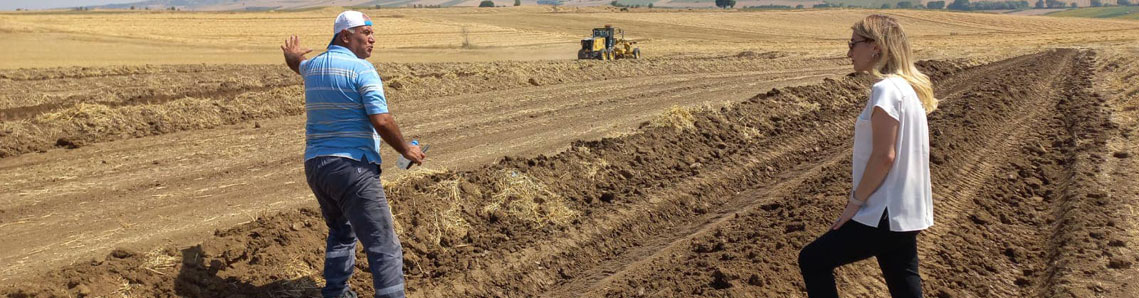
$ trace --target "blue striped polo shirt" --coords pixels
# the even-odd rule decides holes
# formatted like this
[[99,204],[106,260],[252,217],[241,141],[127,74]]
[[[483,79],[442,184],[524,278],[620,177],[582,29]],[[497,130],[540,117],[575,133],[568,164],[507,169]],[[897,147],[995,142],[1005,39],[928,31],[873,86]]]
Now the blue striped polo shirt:
[[320,156],[337,156],[377,164],[381,163],[379,149],[382,141],[369,120],[369,115],[388,113],[388,109],[382,86],[382,82],[374,66],[365,60],[359,58],[347,48],[336,45],[330,45],[326,52],[301,63],[299,69],[304,79],[306,112],[306,138],[305,161]]

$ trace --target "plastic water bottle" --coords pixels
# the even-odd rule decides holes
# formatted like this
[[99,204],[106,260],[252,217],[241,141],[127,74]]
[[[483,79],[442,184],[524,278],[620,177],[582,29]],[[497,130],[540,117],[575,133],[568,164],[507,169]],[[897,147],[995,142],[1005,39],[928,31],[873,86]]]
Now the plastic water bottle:
[[[397,167],[401,169],[409,169],[413,165],[410,160],[406,158],[402,155],[400,155],[397,160]],[[426,153],[428,149],[429,145],[421,145],[421,152]],[[418,140],[411,140],[411,144],[419,146]]]

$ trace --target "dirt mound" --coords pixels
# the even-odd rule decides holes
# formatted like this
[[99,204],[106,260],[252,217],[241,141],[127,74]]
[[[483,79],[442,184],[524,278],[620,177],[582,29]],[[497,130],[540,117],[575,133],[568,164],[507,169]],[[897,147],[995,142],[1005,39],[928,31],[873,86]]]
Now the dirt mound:
[[[791,296],[803,291],[795,262],[798,249],[816,237],[837,213],[848,186],[850,125],[865,98],[872,77],[852,76],[815,85],[777,89],[729,107],[697,110],[674,109],[628,136],[576,143],[558,155],[505,159],[472,171],[421,172],[386,184],[404,249],[409,292],[429,296],[582,295]],[[1104,157],[1103,139],[1112,129],[1103,100],[1089,92],[1091,53],[1063,50],[1020,57],[992,65],[964,68],[948,63],[923,62],[921,68],[936,81],[943,106],[930,116],[937,225],[922,235],[921,250],[927,293],[939,296],[1031,296],[1065,294],[1083,296],[1096,289],[1075,286],[1081,279],[1139,261],[1112,253],[1121,232],[1118,223],[1104,213],[1119,206],[1094,188],[1095,163]],[[104,260],[74,265],[4,290],[8,296],[74,295],[215,296],[293,297],[315,295],[321,264],[324,231],[318,211],[304,209],[263,218],[236,228],[218,232],[198,246],[145,253],[117,250]],[[868,261],[840,270],[841,287],[857,294],[883,293],[884,286]],[[354,288],[370,292],[370,280],[362,273],[351,281]],[[358,269],[366,271],[366,261],[358,251]]]
[[109,296],[155,297],[185,296],[194,297],[304,297],[319,296],[319,291],[313,291],[318,284],[311,272],[313,267],[320,267],[323,263],[324,226],[318,210],[302,209],[293,212],[283,213],[229,230],[216,232],[214,238],[199,245],[180,249],[168,248],[145,252],[117,249],[103,259],[98,259],[43,276],[48,280],[63,281],[57,284],[38,282],[4,292],[7,297]]

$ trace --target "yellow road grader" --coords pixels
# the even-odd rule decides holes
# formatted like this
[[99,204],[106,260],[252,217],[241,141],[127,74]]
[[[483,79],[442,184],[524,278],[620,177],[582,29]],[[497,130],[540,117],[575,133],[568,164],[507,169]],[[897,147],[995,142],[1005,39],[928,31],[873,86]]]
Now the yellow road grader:
[[[578,59],[595,59],[604,60],[627,59],[639,59],[641,55],[639,48],[634,47],[636,41],[629,41],[625,39],[623,30],[615,28],[606,24],[604,28],[594,28],[591,36],[581,40],[582,47],[578,53]],[[620,34],[620,38],[616,37]]]

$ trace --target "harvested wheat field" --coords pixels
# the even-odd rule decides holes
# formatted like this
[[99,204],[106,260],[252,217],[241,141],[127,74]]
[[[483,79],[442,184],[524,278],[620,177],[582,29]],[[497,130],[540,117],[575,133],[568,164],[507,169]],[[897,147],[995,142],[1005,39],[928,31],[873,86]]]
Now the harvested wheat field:
[[[373,61],[384,80],[390,106],[405,135],[432,145],[426,166],[408,172],[385,166],[383,177],[403,249],[408,295],[420,297],[632,296],[805,297],[796,255],[839,215],[850,187],[852,127],[875,79],[853,73],[845,54],[850,24],[870,13],[893,14],[911,33],[923,71],[932,77],[941,106],[929,116],[935,224],[918,237],[925,294],[934,297],[1130,297],[1139,291],[1139,164],[1135,161],[1139,148],[1139,22],[898,10],[812,10],[765,12],[694,10],[616,10],[598,7],[526,8],[387,9],[367,11],[379,24]],[[303,176],[304,104],[302,80],[281,64],[278,42],[295,33],[310,47],[328,43],[323,33],[340,8],[289,12],[227,13],[110,12],[0,14],[0,39],[5,41],[0,69],[0,295],[12,297],[307,297],[319,295],[327,229]],[[642,60],[573,61],[581,37],[604,23],[623,28],[646,53]],[[868,260],[838,269],[839,287],[847,296],[876,297],[888,294],[875,262]],[[350,283],[363,294],[372,293],[370,274],[357,272]],[[360,250],[358,272],[368,268]],[[397,155],[385,146],[387,165]],[[156,17],[168,25],[150,27]]]

